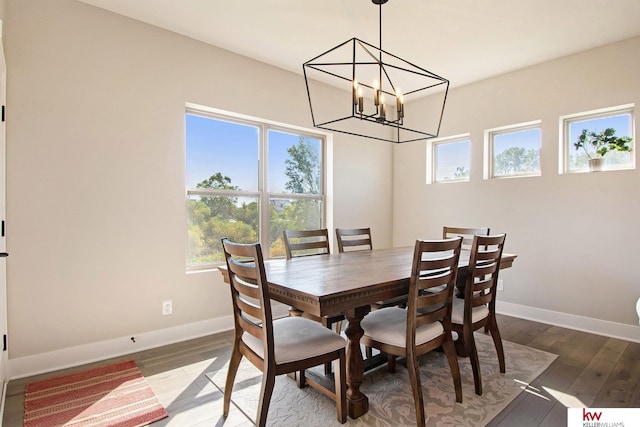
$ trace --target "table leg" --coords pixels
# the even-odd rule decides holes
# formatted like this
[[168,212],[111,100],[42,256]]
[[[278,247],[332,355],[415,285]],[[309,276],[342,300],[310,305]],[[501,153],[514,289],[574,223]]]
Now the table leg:
[[368,410],[368,398],[360,390],[364,374],[364,364],[360,344],[360,340],[364,332],[360,324],[361,321],[370,310],[370,306],[365,306],[349,310],[344,314],[348,321],[348,326],[345,332],[348,339],[346,353],[346,361],[347,399],[348,415],[353,419],[365,414]]

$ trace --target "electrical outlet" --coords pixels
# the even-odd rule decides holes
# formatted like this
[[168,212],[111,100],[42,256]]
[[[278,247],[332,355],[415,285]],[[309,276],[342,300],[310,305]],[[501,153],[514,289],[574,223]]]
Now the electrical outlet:
[[162,314],[165,315],[171,315],[172,313],[172,300],[167,300],[162,302]]
[[498,279],[497,288],[498,291],[504,291],[504,283],[502,279]]

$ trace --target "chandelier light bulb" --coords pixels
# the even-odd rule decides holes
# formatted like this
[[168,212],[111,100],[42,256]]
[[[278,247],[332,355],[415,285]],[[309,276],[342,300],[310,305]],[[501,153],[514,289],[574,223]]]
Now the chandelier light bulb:
[[373,84],[374,94],[373,92],[374,98],[374,105],[377,106],[380,104],[380,93],[378,80],[374,80]]
[[404,117],[404,99],[402,94],[399,88],[397,88],[396,91],[396,103],[397,117],[400,119]]
[[354,105],[357,105],[358,103],[358,89],[359,85],[357,79],[354,79],[353,82],[353,101]]

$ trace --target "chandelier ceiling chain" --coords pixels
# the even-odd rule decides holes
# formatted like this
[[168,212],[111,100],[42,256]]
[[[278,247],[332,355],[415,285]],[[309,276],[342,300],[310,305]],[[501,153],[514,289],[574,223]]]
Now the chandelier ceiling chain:
[[[438,135],[449,85],[449,81],[382,49],[382,6],[389,0],[371,0],[379,9],[379,43],[378,48],[355,37],[304,63],[303,69],[314,127],[369,138],[400,143],[434,138]],[[405,116],[405,101],[422,97],[442,99],[435,108],[431,107],[430,115],[425,116],[414,111]],[[342,96],[318,87],[316,80],[351,91],[350,103],[345,105]],[[329,97],[333,100],[329,103],[318,100]],[[429,117],[433,123],[428,130]]]

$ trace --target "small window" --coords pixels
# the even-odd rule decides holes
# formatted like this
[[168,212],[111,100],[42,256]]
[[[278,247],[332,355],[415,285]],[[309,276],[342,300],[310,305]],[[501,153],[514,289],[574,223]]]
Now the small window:
[[582,133],[595,134],[606,132],[616,137],[631,137],[632,139],[627,145],[631,151],[622,151],[610,150],[603,156],[604,164],[601,170],[610,170],[631,169],[635,168],[635,157],[633,153],[634,145],[633,139],[634,135],[634,104],[620,106],[560,117],[561,135],[561,154],[560,173],[576,173],[589,171],[588,159],[602,157],[596,152],[597,148],[590,144],[576,145]]
[[526,123],[493,129],[485,130],[485,170],[484,175],[485,179],[490,178],[536,176],[541,175],[540,164],[541,134],[540,121]]
[[428,150],[428,164],[430,168],[428,176],[428,183],[456,182],[465,181],[469,181],[470,167],[470,150],[471,144],[467,134],[434,141],[430,141],[430,147]]

